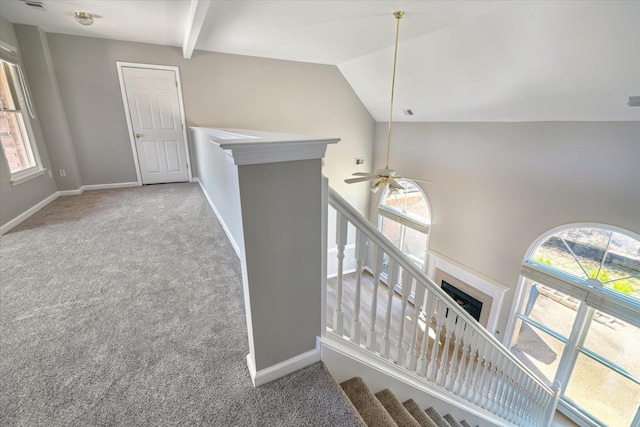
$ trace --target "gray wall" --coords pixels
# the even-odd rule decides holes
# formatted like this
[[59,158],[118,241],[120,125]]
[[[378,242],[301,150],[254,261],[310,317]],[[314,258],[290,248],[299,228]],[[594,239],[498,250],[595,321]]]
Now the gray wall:
[[[536,238],[554,227],[570,223],[587,222],[610,224],[640,233],[640,122],[542,122],[536,123],[395,123],[391,151],[391,166],[411,177],[433,180],[433,184],[422,184],[432,208],[433,224],[429,248],[471,269],[512,288],[506,299],[498,329],[504,331],[519,273],[520,261]],[[384,162],[387,124],[380,123],[376,125],[375,152],[376,165],[381,168]],[[371,199],[370,218],[374,219],[378,196]]]
[[311,350],[315,349],[315,337],[321,335],[321,270],[322,250],[321,229],[322,219],[321,176],[322,170],[321,159],[238,166],[238,172],[242,211],[246,265],[246,281],[248,285],[250,318],[252,322],[252,333],[255,362],[255,367],[259,371]]
[[[14,25],[25,65],[25,72],[31,83],[33,100],[40,113],[40,120],[42,129],[46,138],[46,142],[53,167],[57,188],[61,190],[79,190],[82,184],[73,142],[60,93],[48,43],[47,35],[36,26],[20,25]],[[61,176],[58,170],[64,170],[66,176]]]
[[[0,161],[0,227],[53,194],[57,191],[55,183],[48,173],[13,187],[10,182],[10,172],[4,156],[0,154],[2,157]],[[50,169],[51,165],[40,123],[36,105],[36,119],[30,119],[43,167]],[[0,39],[14,47],[19,48],[13,24],[0,16]],[[26,76],[28,88],[32,89],[29,80],[29,76]]]
[[[346,175],[354,170],[353,159],[357,156],[371,157],[374,122],[336,66],[320,65],[196,51],[192,59],[184,61],[178,48],[56,34],[48,34],[50,48],[81,171],[82,180],[85,185],[135,181],[136,177],[116,68],[116,61],[120,61],[179,66],[180,70],[187,122],[189,126],[233,127],[342,138],[342,142],[329,148],[325,162],[325,172],[335,187],[364,212],[368,203],[368,192],[342,183]],[[368,170],[369,164],[358,170]]]

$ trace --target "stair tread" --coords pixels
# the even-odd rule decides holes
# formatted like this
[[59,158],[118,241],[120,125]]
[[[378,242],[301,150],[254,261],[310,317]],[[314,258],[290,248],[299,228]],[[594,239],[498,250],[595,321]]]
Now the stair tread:
[[451,425],[435,408],[431,407],[427,409],[426,408],[425,412],[436,424],[439,427],[451,427]]
[[360,377],[355,377],[341,383],[340,385],[347,395],[362,418],[369,427],[390,427],[397,426],[397,424],[379,400],[367,386]]
[[460,424],[464,427],[471,427],[473,426],[466,421],[467,420],[464,420],[460,421]]
[[385,408],[399,427],[421,427],[419,423],[415,419],[389,389],[385,389],[375,394],[375,395]]
[[436,423],[427,415],[413,399],[410,399],[402,403],[407,410],[416,420],[420,425],[422,427],[438,427]]
[[463,427],[461,423],[454,417],[450,414],[446,414],[444,417],[447,422],[452,426],[450,427]]

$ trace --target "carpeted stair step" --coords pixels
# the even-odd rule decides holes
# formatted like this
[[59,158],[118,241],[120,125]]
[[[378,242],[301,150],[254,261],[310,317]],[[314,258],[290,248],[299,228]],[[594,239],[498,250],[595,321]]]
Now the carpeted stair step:
[[385,389],[375,394],[375,395],[399,427],[421,427],[414,417],[408,412],[402,404],[389,389]]
[[369,427],[389,427],[398,426],[382,404],[370,390],[360,377],[355,377],[339,384],[347,395],[362,418]]
[[451,426],[452,427],[463,427],[461,423],[456,420],[451,414],[446,414],[444,417],[444,418]]
[[448,422],[435,408],[431,407],[427,409],[426,408],[425,412],[436,424],[439,427],[450,427],[452,426]]
[[415,420],[419,423],[421,427],[438,427],[436,423],[427,415],[413,399],[410,399],[402,403],[406,410],[415,418]]
[[471,427],[473,426],[466,421],[467,420],[464,420],[460,421],[460,424],[464,427]]

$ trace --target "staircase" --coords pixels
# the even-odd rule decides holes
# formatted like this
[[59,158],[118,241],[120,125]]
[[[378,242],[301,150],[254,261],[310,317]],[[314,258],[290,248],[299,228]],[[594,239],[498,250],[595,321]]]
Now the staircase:
[[[365,218],[337,193],[327,186],[325,190],[326,204],[336,210],[336,228],[335,232],[337,271],[334,300],[328,301],[326,280],[323,292],[323,314],[328,306],[332,312],[331,327],[324,319],[321,337],[323,360],[330,351],[343,359],[333,366],[349,366],[370,384],[374,381],[380,387],[379,372],[419,390],[420,396],[411,394],[417,402],[428,403],[425,396],[436,397],[456,414],[466,414],[463,418],[472,419],[474,424],[501,426],[549,427],[559,398],[560,383],[550,387],[542,381],[385,237]],[[360,378],[343,382],[343,387],[368,425],[392,425],[455,427],[464,426],[449,415],[441,417],[431,407],[424,412],[409,400],[402,405],[387,389],[373,395]],[[345,248],[354,241],[355,279],[353,289],[345,286]],[[371,296],[370,310],[364,310],[361,303],[363,286],[369,286],[367,294]],[[362,275],[365,268],[372,272],[372,284],[367,284]],[[400,301],[392,311],[395,290],[399,290]],[[366,370],[377,373],[367,376]],[[349,304],[348,314],[344,304]]]
[[391,427],[395,426],[404,427],[472,427],[465,420],[459,421],[449,414],[442,416],[435,408],[431,407],[423,411],[415,401],[411,399],[401,403],[389,389],[385,389],[375,394],[371,391],[360,377],[355,377],[341,383],[340,385],[368,427]]

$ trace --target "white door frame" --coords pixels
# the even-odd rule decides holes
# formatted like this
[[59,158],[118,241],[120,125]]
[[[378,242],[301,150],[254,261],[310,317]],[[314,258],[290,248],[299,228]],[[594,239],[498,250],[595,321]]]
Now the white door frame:
[[116,61],[117,69],[126,117],[127,125],[129,133],[132,152],[137,178],[138,185],[142,185],[142,181],[137,150],[136,147],[135,134],[131,120],[130,113],[125,86],[124,82],[123,67],[130,67],[137,68],[174,71],[176,74],[177,87],[182,129],[187,163],[189,183],[193,181],[193,179],[187,135],[180,76],[179,67],[175,66],[158,65]]

